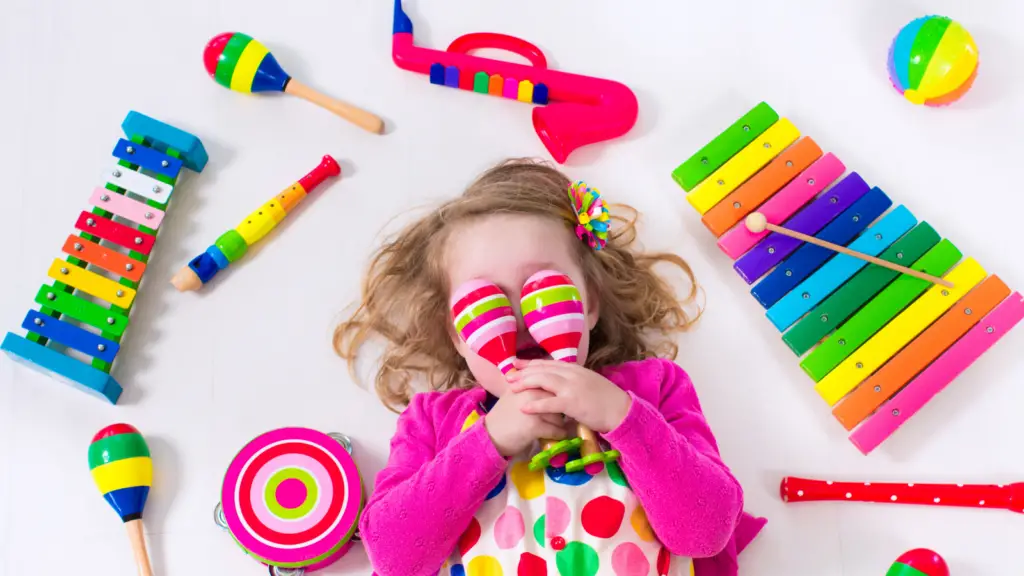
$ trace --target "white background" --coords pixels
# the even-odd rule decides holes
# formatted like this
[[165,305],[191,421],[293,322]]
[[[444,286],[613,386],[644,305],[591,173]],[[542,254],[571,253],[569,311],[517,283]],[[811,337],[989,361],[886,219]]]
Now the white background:
[[[126,389],[119,406],[109,406],[0,357],[0,574],[132,574],[130,552],[119,521],[92,484],[85,457],[92,433],[115,421],[132,422],[144,432],[153,452],[157,480],[144,515],[152,557],[158,575],[265,573],[211,522],[222,474],[237,450],[252,437],[278,426],[299,425],[350,434],[367,482],[385,463],[396,418],[354,383],[331,347],[331,330],[358,292],[362,271],[383,227],[396,215],[455,195],[480,171],[507,156],[547,155],[529,124],[531,106],[430,86],[426,77],[398,70],[390,60],[392,5],[386,0],[295,1],[187,0],[152,2],[5,0],[0,18],[0,168],[2,188],[0,327],[17,331],[40,283],[109,160],[123,117],[133,108],[199,135],[211,156],[205,172],[182,183],[163,228],[114,372]],[[1008,483],[1022,478],[1024,328],[1015,330],[870,458],[857,452],[684,198],[670,171],[761,99],[767,101],[802,130],[1011,285],[1022,289],[1020,168],[1024,122],[1024,42],[1016,32],[1024,17],[1024,4],[1010,0],[831,0],[624,2],[589,0],[495,2],[422,0],[408,2],[419,44],[441,48],[463,33],[496,30],[529,39],[544,48],[554,69],[620,80],[634,89],[640,101],[640,122],[626,138],[577,151],[564,170],[643,211],[642,237],[648,248],[674,250],[691,262],[708,298],[705,316],[695,331],[682,337],[679,362],[692,376],[725,458],[745,486],[748,511],[770,518],[769,526],[741,557],[742,574],[878,576],[906,549],[927,545],[945,555],[955,576],[1024,574],[1024,518],[1004,512],[839,503],[784,505],[777,495],[782,475],[871,480]],[[912,107],[889,87],[884,66],[889,41],[903,24],[927,12],[956,16],[973,32],[982,52],[981,74],[973,91],[952,109]],[[221,88],[202,69],[205,41],[226,29],[246,32],[266,44],[288,72],[307,83],[386,117],[388,135],[371,136],[305,102],[283,95],[247,96]],[[235,266],[200,294],[179,294],[167,283],[172,273],[253,209],[311,169],[326,152],[342,160],[345,178],[320,191],[243,265]],[[367,559],[359,548],[325,573],[369,574]]]

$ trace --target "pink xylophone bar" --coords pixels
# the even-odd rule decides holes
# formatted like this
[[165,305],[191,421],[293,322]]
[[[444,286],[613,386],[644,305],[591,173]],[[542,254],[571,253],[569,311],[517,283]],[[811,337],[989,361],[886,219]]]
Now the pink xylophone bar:
[[209,158],[201,141],[193,135],[132,110],[121,124],[127,139],[120,139],[113,150],[113,161],[102,177],[102,185],[94,190],[89,200],[93,208],[80,214],[74,225],[77,232],[70,235],[62,245],[66,258],[55,258],[47,273],[54,283],[40,286],[35,298],[38,310],[30,308],[22,324],[26,336],[8,332],[0,348],[14,359],[112,403],[117,403],[123,388],[111,374],[138,290],[166,210],[183,167],[200,173]]

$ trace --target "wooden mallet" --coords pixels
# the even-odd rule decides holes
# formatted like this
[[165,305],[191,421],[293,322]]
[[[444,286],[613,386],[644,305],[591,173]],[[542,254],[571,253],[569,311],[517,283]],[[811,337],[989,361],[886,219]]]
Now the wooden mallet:
[[753,212],[746,217],[745,222],[746,227],[753,233],[758,234],[766,230],[787,236],[856,258],[864,260],[868,262],[891,270],[950,288],[955,287],[952,283],[944,279],[862,253],[854,251],[842,246],[770,223],[764,214],[757,212]]

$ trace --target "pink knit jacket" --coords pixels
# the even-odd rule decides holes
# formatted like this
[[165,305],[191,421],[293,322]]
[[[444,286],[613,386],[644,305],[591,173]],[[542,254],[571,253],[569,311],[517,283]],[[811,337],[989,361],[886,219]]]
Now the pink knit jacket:
[[[602,436],[621,456],[619,462],[659,541],[674,555],[694,558],[696,576],[737,576],[737,556],[767,522],[743,512],[743,490],[722,460],[688,375],[672,361],[651,358],[603,370],[603,374],[632,397],[631,409],[619,427]],[[461,426],[486,395],[482,388],[416,395],[399,419],[387,466],[381,471],[359,522],[360,534],[377,576],[436,576],[488,493],[506,472],[507,462],[496,450],[481,420],[461,434]]]

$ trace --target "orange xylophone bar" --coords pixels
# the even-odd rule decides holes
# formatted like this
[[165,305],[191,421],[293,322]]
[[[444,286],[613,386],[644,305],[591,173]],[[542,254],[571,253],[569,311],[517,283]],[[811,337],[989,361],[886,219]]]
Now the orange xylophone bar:
[[209,159],[201,141],[193,135],[132,110],[121,124],[127,139],[120,139],[114,148],[112,161],[89,200],[93,207],[79,215],[74,225],[77,233],[71,234],[62,245],[65,258],[55,258],[47,272],[52,282],[41,285],[35,297],[36,309],[29,309],[21,327],[27,334],[7,333],[0,348],[16,360],[113,403],[118,401],[123,388],[110,373],[129,322],[129,316],[161,224],[183,167],[200,173]]
[[[803,138],[793,124],[762,101],[671,173],[724,253],[735,261],[733,265],[780,334],[838,420],[851,433],[850,440],[865,455],[875,449],[1024,318],[1024,297],[939,235],[927,222],[921,222],[904,205],[895,206],[885,191],[868,185],[856,171],[844,176],[845,166],[833,154],[825,153],[811,138]],[[756,210],[773,224],[945,280],[953,287],[939,285],[770,231],[752,232],[742,220]]]

